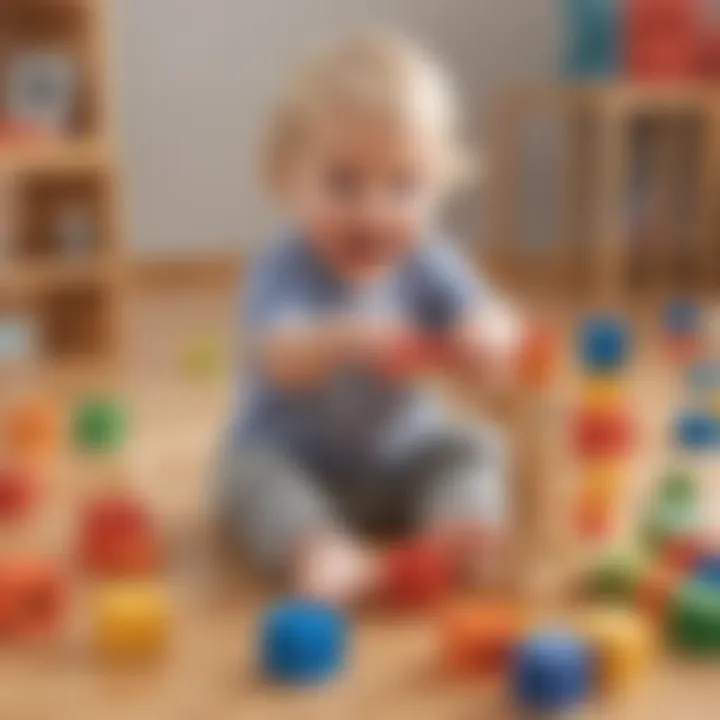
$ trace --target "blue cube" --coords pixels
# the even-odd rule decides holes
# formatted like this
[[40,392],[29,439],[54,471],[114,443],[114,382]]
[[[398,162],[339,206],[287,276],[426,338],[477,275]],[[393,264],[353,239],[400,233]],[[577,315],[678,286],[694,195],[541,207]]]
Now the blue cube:
[[585,369],[593,373],[602,374],[612,374],[622,369],[629,360],[632,342],[630,329],[627,323],[621,319],[611,316],[599,316],[587,320],[581,328],[579,342],[579,351],[580,359]]

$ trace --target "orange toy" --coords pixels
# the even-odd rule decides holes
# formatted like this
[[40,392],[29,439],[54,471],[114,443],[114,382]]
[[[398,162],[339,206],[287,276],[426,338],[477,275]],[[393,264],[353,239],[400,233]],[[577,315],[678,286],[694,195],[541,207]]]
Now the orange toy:
[[636,439],[635,427],[630,413],[623,407],[603,410],[585,409],[581,410],[574,419],[573,432],[573,444],[579,456],[585,459],[609,459],[621,457],[628,453]]
[[82,562],[89,571],[100,576],[125,577],[149,575],[157,569],[162,561],[162,547],[155,521],[140,499],[126,492],[116,491],[90,501],[84,510],[79,543],[79,554]]
[[557,371],[559,354],[557,337],[546,328],[541,326],[535,326],[526,333],[522,347],[520,372],[524,383],[532,388],[542,388],[550,384]]
[[495,601],[474,602],[464,601],[449,607],[441,619],[441,632],[440,637],[442,666],[454,675],[491,674],[499,672],[507,665],[518,642],[528,628],[528,620],[524,611],[517,606],[510,603]]
[[40,559],[30,558],[16,558],[0,562],[0,636],[16,642],[35,642],[50,639],[60,631],[64,619],[66,607],[66,589],[60,573],[51,563]]
[[60,419],[56,410],[49,404],[40,400],[28,400],[11,407],[6,419],[6,436],[11,449],[22,456],[36,458],[46,457],[56,451],[60,444],[61,430]]

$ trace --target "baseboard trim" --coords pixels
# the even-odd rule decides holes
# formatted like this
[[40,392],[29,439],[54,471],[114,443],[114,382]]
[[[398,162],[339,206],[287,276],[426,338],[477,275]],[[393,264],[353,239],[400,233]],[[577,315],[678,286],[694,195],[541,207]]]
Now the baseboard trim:
[[240,276],[245,263],[239,254],[225,253],[202,254],[182,254],[154,255],[146,257],[135,257],[132,262],[132,275],[133,285],[144,291],[210,287],[220,289],[235,286]]

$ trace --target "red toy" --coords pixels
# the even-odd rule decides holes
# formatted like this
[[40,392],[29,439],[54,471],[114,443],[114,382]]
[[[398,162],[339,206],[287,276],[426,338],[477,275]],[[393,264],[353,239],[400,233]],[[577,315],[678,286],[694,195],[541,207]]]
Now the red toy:
[[0,636],[16,642],[36,642],[49,639],[56,635],[62,627],[66,609],[66,588],[62,577],[57,568],[47,561],[31,558],[17,558],[0,562]]
[[90,572],[103,576],[122,577],[149,575],[158,568],[162,559],[162,549],[155,521],[140,499],[131,494],[119,491],[90,501],[84,510],[80,536],[79,554],[82,562]]
[[632,78],[638,80],[678,80],[692,77],[696,68],[700,26],[700,11],[696,0],[631,0],[628,11],[627,50],[629,71]]
[[629,452],[636,438],[635,428],[630,415],[624,407],[609,409],[587,409],[581,410],[574,420],[573,435],[573,444],[578,454],[585,459],[593,458],[604,459],[621,456]]
[[29,512],[36,503],[38,495],[38,487],[31,476],[17,469],[6,469],[0,470],[0,521],[15,522],[22,520]]
[[380,598],[391,607],[404,610],[425,609],[435,605],[446,597],[451,588],[456,576],[455,568],[445,551],[433,543],[404,543],[390,550],[386,558],[381,581]]

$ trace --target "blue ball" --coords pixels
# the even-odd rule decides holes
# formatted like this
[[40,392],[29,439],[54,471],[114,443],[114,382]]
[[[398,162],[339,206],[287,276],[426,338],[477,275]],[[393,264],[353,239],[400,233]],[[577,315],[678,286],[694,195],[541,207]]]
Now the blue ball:
[[687,300],[673,300],[666,306],[664,314],[664,323],[666,331],[670,334],[683,336],[692,335],[698,332],[700,328],[700,310],[697,304]]
[[309,685],[321,683],[331,679],[344,668],[348,643],[348,624],[345,617],[338,611],[326,605],[301,600],[280,602],[269,610],[263,619],[260,640],[261,668],[266,677],[282,683],[297,685]]
[[591,692],[595,675],[593,657],[589,648],[580,638],[569,632],[561,630],[541,632],[530,638],[519,648],[514,662],[512,682],[515,696],[520,705],[531,712],[560,713],[575,709],[587,699]]
[[693,412],[681,415],[676,419],[674,431],[676,441],[680,446],[690,450],[712,450],[720,447],[720,421],[706,414]]
[[627,324],[619,318],[608,316],[593,318],[585,322],[581,329],[579,343],[579,352],[581,360],[586,369],[599,373],[610,373],[621,369],[628,360],[631,350],[631,333]]

